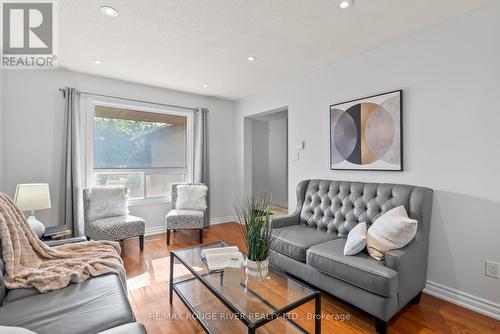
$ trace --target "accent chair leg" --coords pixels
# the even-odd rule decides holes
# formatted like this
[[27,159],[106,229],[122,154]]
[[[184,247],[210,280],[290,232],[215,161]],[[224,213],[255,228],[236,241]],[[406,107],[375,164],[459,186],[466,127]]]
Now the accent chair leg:
[[415,304],[415,305],[420,303],[422,293],[421,291],[418,295],[413,298],[410,302],[411,304]]
[[170,245],[170,232],[171,232],[168,228],[167,230],[167,236],[166,241],[167,245]]
[[377,318],[376,317],[375,322],[376,332],[380,334],[386,334],[387,332],[387,330],[388,322]]
[[202,227],[199,231],[199,243],[202,244],[203,242],[203,229]]
[[139,238],[139,246],[141,253],[144,249],[144,235],[140,235]]
[[91,240],[90,237],[86,236],[87,241],[90,241]]

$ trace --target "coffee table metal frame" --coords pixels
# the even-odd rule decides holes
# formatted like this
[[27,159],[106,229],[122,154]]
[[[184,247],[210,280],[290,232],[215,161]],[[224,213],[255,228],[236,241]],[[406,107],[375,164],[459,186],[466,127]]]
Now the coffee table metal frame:
[[[285,319],[303,333],[309,333],[300,325],[285,315],[289,312],[310,301],[315,300],[314,323],[314,334],[321,334],[321,296],[319,291],[313,290],[296,280],[271,268],[270,269],[276,274],[291,280],[301,286],[305,286],[309,290],[311,290],[311,294],[300,299],[281,308],[276,308],[268,301],[252,290],[246,287],[248,291],[262,302],[273,310],[273,312],[259,320],[252,322],[248,317],[243,314],[222,294],[211,286],[203,277],[209,274],[213,274],[213,272],[209,272],[201,274],[196,271],[192,266],[175,253],[176,252],[195,248],[199,248],[216,244],[220,244],[229,245],[223,241],[217,241],[209,243],[170,251],[170,268],[169,301],[171,305],[173,302],[173,292],[175,292],[192,314],[199,314],[196,310],[178,289],[176,285],[197,279],[234,314],[239,316],[237,317],[248,328],[248,334],[254,334],[258,328],[280,317]],[[194,277],[176,282],[174,282],[174,264],[176,258]],[[195,317],[207,333],[213,333],[202,317]],[[223,279],[223,270],[221,273],[221,283]],[[243,283],[240,284],[245,287]]]

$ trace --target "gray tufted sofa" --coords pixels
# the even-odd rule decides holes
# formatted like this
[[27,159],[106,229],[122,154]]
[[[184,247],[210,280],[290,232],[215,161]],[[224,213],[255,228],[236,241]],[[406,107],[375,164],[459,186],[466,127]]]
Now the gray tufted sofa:
[[[310,283],[323,290],[375,316],[377,331],[382,333],[386,331],[388,320],[410,302],[418,303],[426,282],[429,234],[433,194],[432,189],[408,185],[384,184],[322,180],[304,180],[297,187],[297,208],[292,215],[272,221],[271,226],[275,239],[270,262],[288,273]],[[366,251],[354,256],[344,256],[343,251],[347,234],[359,222],[373,223],[380,215],[397,206],[405,206],[409,216],[419,221],[416,237],[406,246],[401,249],[386,252],[384,261],[377,261],[368,256]]]

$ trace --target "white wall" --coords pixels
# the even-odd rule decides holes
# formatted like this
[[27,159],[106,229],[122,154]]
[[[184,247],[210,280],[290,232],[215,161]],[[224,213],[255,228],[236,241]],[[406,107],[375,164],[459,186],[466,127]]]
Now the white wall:
[[272,196],[273,203],[286,206],[288,201],[288,196],[287,149],[287,118],[282,118],[280,119],[272,120],[268,122],[269,132],[269,166],[268,170],[269,176],[269,189],[268,191]]
[[[500,157],[498,149],[500,141],[500,113],[498,101],[500,94],[500,44],[497,39],[500,28],[500,2],[425,31],[293,81],[271,87],[254,96],[238,101],[235,122],[236,137],[238,195],[245,194],[245,168],[243,131],[244,117],[270,110],[288,106],[290,151],[290,158],[299,140],[305,140],[306,148],[301,154],[299,162],[290,160],[289,193],[290,210],[294,209],[296,184],[303,179],[316,178],[405,183],[431,187],[435,192],[431,232],[428,280],[471,295],[492,302],[492,307],[500,310],[500,279],[485,278],[485,260],[490,259],[500,263],[500,221],[497,214],[500,204]],[[405,172],[333,171],[329,170],[329,104],[400,88],[404,90],[404,134]]]
[[[232,216],[232,209],[235,196],[227,184],[234,184],[233,169],[234,153],[232,123],[234,103],[224,100],[163,89],[111,79],[62,70],[33,70],[17,71],[3,71],[3,90],[4,106],[1,130],[4,139],[3,146],[3,173],[4,185],[1,189],[12,196],[17,183],[32,182],[50,182],[53,207],[49,210],[39,212],[40,220],[49,225],[64,223],[58,221],[60,177],[61,173],[62,143],[64,112],[63,100],[58,88],[69,86],[85,91],[156,102],[195,107],[206,107],[210,110],[209,119],[211,178],[211,218]],[[164,218],[169,209],[167,204],[131,207],[131,213],[142,217],[146,220],[148,229],[153,229],[164,225]]]

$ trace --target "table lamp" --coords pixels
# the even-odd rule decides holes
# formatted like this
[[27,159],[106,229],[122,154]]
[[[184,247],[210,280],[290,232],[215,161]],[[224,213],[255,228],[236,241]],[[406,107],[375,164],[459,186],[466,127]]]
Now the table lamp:
[[35,211],[45,209],[51,208],[51,203],[49,189],[49,185],[46,183],[33,183],[31,184],[18,184],[16,190],[14,201],[18,208],[23,211],[30,211],[29,217],[27,219],[30,225],[39,237],[42,237],[45,231],[45,226],[35,218]]

